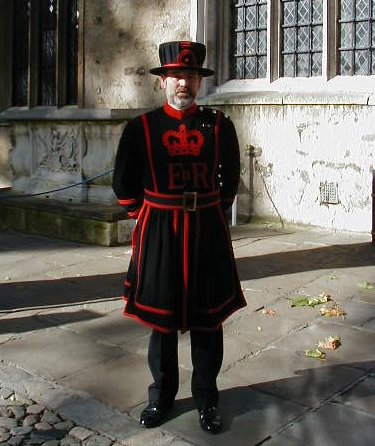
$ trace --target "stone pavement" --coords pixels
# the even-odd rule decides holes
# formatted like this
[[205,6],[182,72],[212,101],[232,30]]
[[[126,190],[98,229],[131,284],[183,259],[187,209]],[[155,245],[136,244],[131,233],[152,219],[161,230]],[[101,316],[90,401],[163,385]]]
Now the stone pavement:
[[[233,244],[241,280],[248,304],[225,323],[225,358],[218,383],[221,390],[220,406],[225,420],[223,432],[215,437],[200,430],[190,393],[191,366],[188,334],[180,335],[180,392],[166,423],[158,428],[146,430],[139,425],[138,417],[147,400],[147,386],[151,379],[146,360],[149,330],[121,316],[122,282],[130,255],[129,247],[98,247],[8,232],[0,232],[0,443],[15,446],[23,444],[106,446],[114,445],[141,446],[149,445],[174,446],[246,445],[287,446],[303,445],[322,446],[340,445],[373,446],[375,442],[375,285],[375,248],[367,234],[339,234],[309,229],[280,230],[259,226],[245,225],[232,229]],[[321,316],[322,305],[291,307],[291,300],[301,296],[315,297],[328,294],[347,314],[346,318]],[[324,360],[306,357],[305,350],[314,348],[329,335],[340,336],[342,345],[336,350],[320,350],[327,355]]]

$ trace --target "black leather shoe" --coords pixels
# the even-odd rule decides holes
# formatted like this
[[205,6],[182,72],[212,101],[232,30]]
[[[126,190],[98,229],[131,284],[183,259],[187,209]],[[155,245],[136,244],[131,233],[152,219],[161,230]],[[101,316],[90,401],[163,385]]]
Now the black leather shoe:
[[201,428],[205,431],[215,434],[221,431],[222,425],[222,419],[219,411],[216,407],[208,407],[203,409],[199,411],[199,420]]
[[140,424],[146,428],[150,428],[159,426],[163,421],[166,413],[171,406],[166,407],[157,402],[150,402],[148,406],[142,411],[140,418]]

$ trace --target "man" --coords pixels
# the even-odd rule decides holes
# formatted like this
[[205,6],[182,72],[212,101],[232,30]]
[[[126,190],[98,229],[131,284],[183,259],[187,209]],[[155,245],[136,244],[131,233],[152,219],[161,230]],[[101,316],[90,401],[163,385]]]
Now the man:
[[120,141],[114,170],[113,187],[120,203],[125,209],[129,217],[137,219],[132,238],[132,255],[125,283],[124,298],[126,302],[124,314],[152,328],[149,346],[148,361],[154,381],[149,387],[149,404],[141,414],[140,423],[146,427],[153,427],[161,424],[175,399],[179,386],[177,345],[177,332],[190,331],[193,370],[191,387],[193,398],[199,412],[199,421],[203,430],[213,433],[220,432],[222,421],[218,408],[218,392],[216,381],[223,359],[223,341],[222,322],[232,313],[246,304],[237,275],[231,242],[224,211],[231,206],[237,190],[240,169],[238,140],[232,122],[219,111],[197,106],[195,99],[199,91],[202,77],[212,75],[213,71],[202,67],[206,51],[204,44],[183,41],[160,44],[159,51],[161,66],[149,71],[153,74],[161,76],[161,87],[165,92],[167,100],[164,106],[134,119],[127,124]]

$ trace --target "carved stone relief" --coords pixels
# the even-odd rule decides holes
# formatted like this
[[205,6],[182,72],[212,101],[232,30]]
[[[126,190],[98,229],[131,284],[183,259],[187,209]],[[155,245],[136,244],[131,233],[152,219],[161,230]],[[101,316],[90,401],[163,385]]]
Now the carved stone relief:
[[35,173],[44,175],[50,173],[62,172],[75,175],[81,171],[81,146],[79,138],[80,134],[78,127],[70,126],[54,126],[50,127],[32,127],[33,150],[35,163],[34,168]]

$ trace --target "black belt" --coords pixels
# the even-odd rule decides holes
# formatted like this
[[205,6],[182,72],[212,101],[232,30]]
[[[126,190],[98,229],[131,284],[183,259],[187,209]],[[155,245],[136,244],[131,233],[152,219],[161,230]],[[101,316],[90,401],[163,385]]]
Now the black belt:
[[162,194],[146,190],[145,189],[144,202],[154,207],[162,209],[176,209],[191,212],[204,208],[212,207],[220,204],[220,195],[219,191],[215,191],[207,193],[189,192],[185,192],[181,194]]

